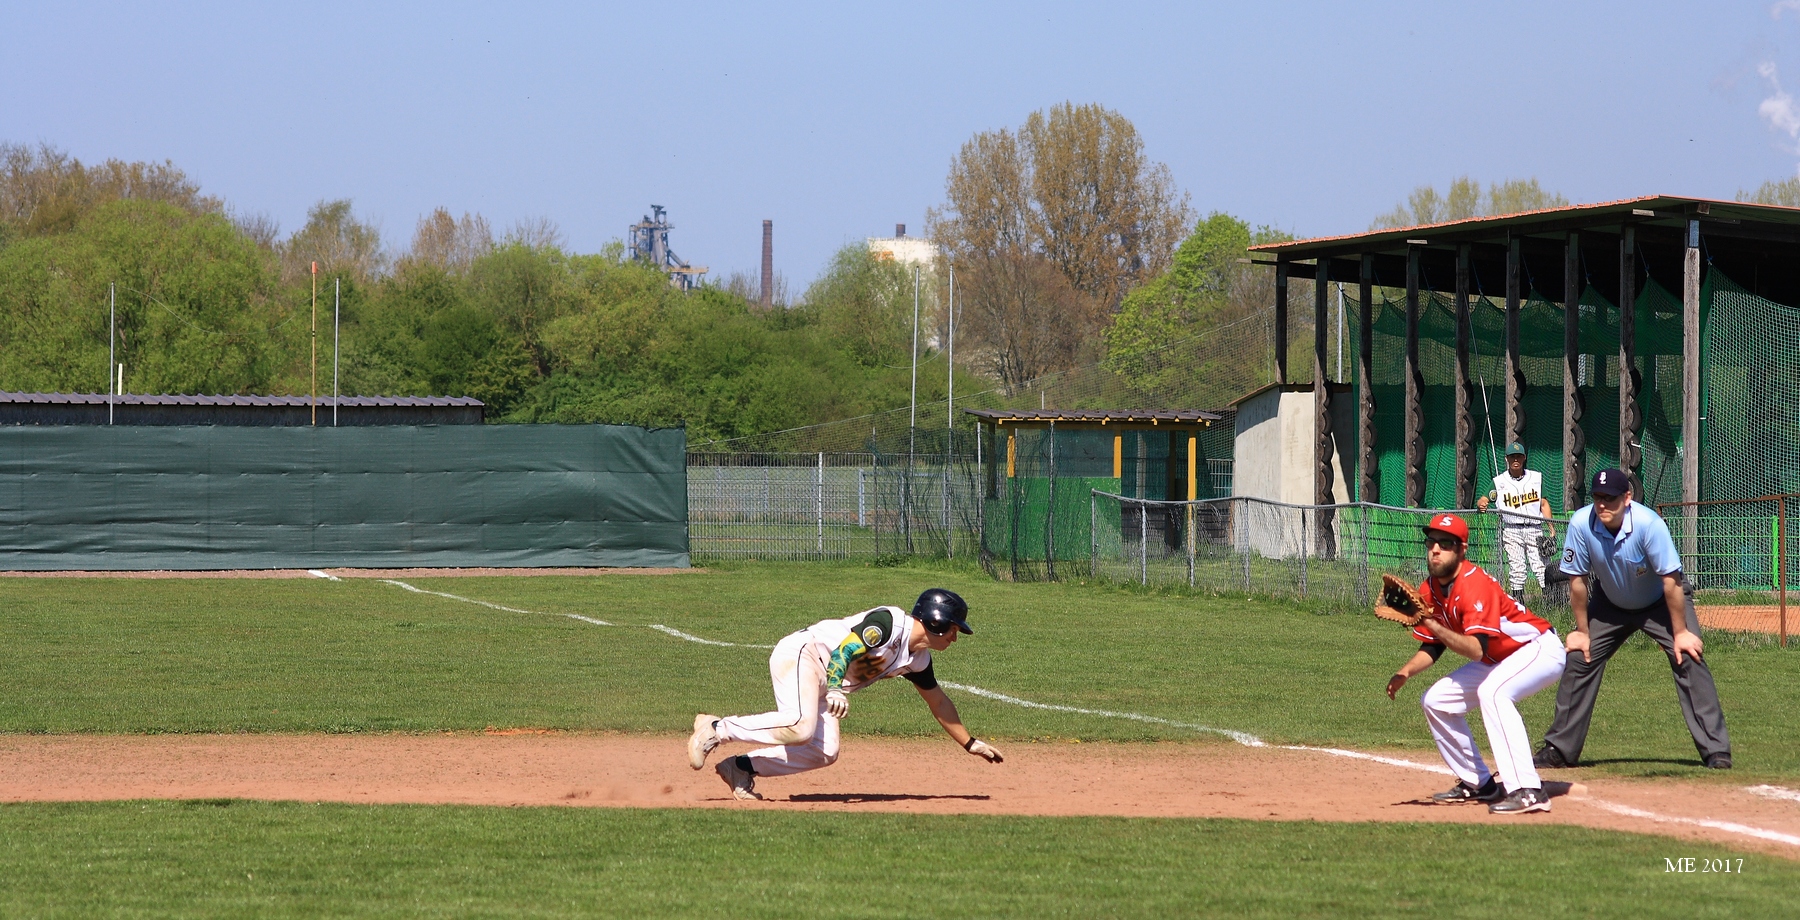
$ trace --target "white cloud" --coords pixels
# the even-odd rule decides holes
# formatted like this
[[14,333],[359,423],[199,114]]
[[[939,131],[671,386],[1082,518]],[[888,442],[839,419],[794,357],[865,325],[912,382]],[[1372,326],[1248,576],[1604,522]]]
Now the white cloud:
[[[1757,73],[1767,81],[1772,93],[1761,101],[1758,109],[1759,115],[1774,128],[1787,134],[1791,140],[1800,143],[1800,107],[1793,96],[1783,89],[1779,80],[1777,67],[1771,60],[1758,64]],[[1785,0],[1799,8],[1800,0]],[[1790,148],[1790,152],[1800,153],[1800,146]]]
[[1779,20],[1782,14],[1789,11],[1800,12],[1800,0],[1781,0],[1770,7],[1770,14],[1772,19]]

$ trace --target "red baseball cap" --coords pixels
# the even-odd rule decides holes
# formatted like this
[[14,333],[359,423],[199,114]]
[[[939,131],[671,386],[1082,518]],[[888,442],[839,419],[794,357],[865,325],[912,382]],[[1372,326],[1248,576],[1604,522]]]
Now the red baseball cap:
[[1435,514],[1422,529],[1428,534],[1433,531],[1443,532],[1453,536],[1466,545],[1469,537],[1469,529],[1467,523],[1459,515],[1448,513]]

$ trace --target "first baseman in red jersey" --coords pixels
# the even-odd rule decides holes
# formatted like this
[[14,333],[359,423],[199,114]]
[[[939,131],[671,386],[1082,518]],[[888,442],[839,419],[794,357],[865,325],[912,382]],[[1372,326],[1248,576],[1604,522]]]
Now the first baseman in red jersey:
[[[1492,576],[1466,559],[1469,530],[1465,521],[1455,514],[1437,514],[1425,528],[1429,576],[1419,589],[1436,610],[1412,631],[1421,643],[1419,650],[1386,684],[1390,699],[1413,676],[1432,667],[1446,647],[1471,660],[1437,682],[1423,696],[1422,703],[1432,735],[1444,759],[1459,780],[1457,786],[1432,798],[1442,802],[1486,801],[1494,814],[1515,814],[1551,809],[1532,761],[1531,742],[1515,704],[1556,681],[1563,670],[1566,655],[1551,626],[1512,598]],[[1496,763],[1491,772],[1477,748],[1466,715],[1472,703],[1480,706]]]

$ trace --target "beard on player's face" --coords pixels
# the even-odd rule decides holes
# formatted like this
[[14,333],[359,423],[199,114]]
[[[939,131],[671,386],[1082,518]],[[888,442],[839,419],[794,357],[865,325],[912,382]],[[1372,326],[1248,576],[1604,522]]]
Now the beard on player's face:
[[1463,554],[1459,551],[1453,551],[1434,548],[1428,558],[1428,569],[1433,578],[1442,580],[1452,578],[1459,568],[1463,560]]

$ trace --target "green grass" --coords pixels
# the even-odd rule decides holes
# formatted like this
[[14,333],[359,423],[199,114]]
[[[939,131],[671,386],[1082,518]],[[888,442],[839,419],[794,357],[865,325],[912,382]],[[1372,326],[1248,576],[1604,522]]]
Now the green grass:
[[[984,817],[703,810],[567,809],[317,805],[223,801],[0,805],[0,916],[489,916],[995,917],[1192,916],[1305,917],[1769,917],[1791,913],[1800,864],[1713,845],[1552,825],[1347,824],[1145,819]],[[1665,860],[1687,857],[1731,859],[1731,874],[1671,873]]]
[[[8,675],[8,692],[0,697],[0,732],[209,732],[418,731],[523,727],[684,732],[694,711],[759,711],[770,703],[764,650],[694,645],[639,626],[660,623],[715,640],[769,644],[796,627],[882,602],[905,605],[923,587],[943,582],[969,597],[976,633],[937,658],[940,678],[1048,703],[1139,713],[1256,734],[1270,741],[1409,749],[1432,756],[1417,697],[1451,662],[1416,680],[1392,703],[1380,689],[1416,646],[1397,628],[1368,616],[1321,615],[1292,604],[1100,585],[996,583],[972,568],[800,563],[744,565],[668,577],[635,576],[420,579],[423,587],[552,614],[575,613],[635,628],[599,628],[564,617],[507,613],[362,580],[232,580],[8,579],[0,616],[0,672]],[[1724,776],[1701,770],[1679,713],[1664,656],[1646,641],[1635,641],[1610,665],[1586,755],[1601,773],[1704,775],[1731,782],[1800,777],[1800,735],[1794,732],[1796,655],[1784,649],[1714,643],[1709,653],[1732,732],[1737,769]],[[1105,718],[1030,710],[960,694],[965,721],[986,737],[1133,740],[1193,738],[1189,730]],[[907,684],[895,680],[857,694],[847,732],[929,736],[938,730]],[[1534,734],[1547,725],[1555,695],[1548,689],[1522,706]]]

